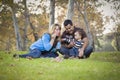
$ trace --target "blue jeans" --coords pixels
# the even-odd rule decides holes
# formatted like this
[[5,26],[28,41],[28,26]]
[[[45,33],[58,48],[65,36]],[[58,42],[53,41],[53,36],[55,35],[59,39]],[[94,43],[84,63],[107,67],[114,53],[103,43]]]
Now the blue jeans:
[[43,51],[40,57],[47,58],[54,58],[60,56],[55,52],[53,52]]
[[77,57],[79,54],[78,48],[72,47],[74,48],[71,48],[69,52],[70,52],[70,56],[72,56]]
[[18,56],[22,58],[30,57],[35,58],[39,58],[41,55],[41,51],[37,49],[32,49],[34,50],[30,50],[29,53],[20,55]]
[[29,50],[31,51],[27,54],[23,54],[18,56],[22,58],[30,57],[34,58],[47,57],[49,58],[52,57],[54,58],[58,56],[59,55],[55,52],[42,51],[38,50],[39,49],[35,49],[33,50]]
[[[60,50],[60,52],[64,55],[66,55],[70,57],[71,56],[78,56],[79,54],[78,49],[74,47],[69,49],[70,48],[67,48],[63,46],[62,46]],[[84,55],[87,57],[91,56],[90,55],[93,51],[93,47],[89,46],[88,45],[84,51]]]

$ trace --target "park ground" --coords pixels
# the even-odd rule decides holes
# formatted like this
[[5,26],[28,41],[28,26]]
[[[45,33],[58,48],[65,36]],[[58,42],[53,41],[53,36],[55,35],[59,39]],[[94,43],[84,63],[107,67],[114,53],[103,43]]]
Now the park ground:
[[34,59],[18,58],[14,58],[12,57],[14,53],[23,54],[27,52],[14,51],[10,52],[0,51],[0,80],[119,80],[120,78],[120,52],[93,52],[89,59],[64,59],[60,62],[55,62],[53,58],[42,58]]

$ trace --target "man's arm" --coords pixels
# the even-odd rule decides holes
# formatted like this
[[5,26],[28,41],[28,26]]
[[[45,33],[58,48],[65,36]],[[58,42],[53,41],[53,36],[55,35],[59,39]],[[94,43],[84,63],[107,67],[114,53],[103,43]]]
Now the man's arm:
[[84,45],[83,43],[82,49],[81,47],[79,50],[79,57],[82,57],[84,53],[85,48],[87,47],[89,42],[87,37],[83,38]]
[[88,45],[89,42],[87,37],[83,38],[84,45],[83,43],[82,49],[85,50],[85,49]]

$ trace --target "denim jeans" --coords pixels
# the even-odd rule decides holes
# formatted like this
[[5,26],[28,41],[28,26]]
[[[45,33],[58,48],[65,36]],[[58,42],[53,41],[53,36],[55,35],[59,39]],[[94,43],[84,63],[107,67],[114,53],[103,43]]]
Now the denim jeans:
[[24,58],[29,57],[27,56],[34,58],[39,58],[41,54],[41,51],[37,49],[32,49],[34,50],[30,50],[29,53],[25,54],[19,55],[19,57]]
[[72,48],[69,50],[70,54],[70,56],[78,57],[77,56],[79,55],[78,48],[72,47],[74,48]]
[[53,57],[54,58],[58,56],[59,55],[55,52],[43,51],[37,50],[39,49],[35,49],[33,50],[29,50],[31,51],[27,54],[19,55],[19,57],[24,58],[29,57],[27,56],[34,58],[46,57],[50,58]]
[[[60,50],[60,52],[64,55],[66,55],[70,57],[71,56],[78,56],[79,54],[78,49],[74,47],[69,49],[70,48],[67,48],[63,46],[62,46]],[[93,47],[89,46],[88,45],[84,51],[84,55],[87,57],[91,56],[90,55],[93,51]]]
[[43,51],[40,57],[47,58],[54,58],[58,56],[59,55],[55,52],[53,52]]
[[86,57],[89,57],[93,51],[93,47],[91,46],[89,46],[85,49],[84,54]]

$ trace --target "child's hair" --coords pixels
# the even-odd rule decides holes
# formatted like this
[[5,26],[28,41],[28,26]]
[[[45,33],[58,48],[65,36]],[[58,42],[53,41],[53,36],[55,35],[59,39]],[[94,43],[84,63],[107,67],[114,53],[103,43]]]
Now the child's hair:
[[85,38],[86,36],[87,38],[86,32],[82,29],[80,28],[75,31],[76,32],[80,33],[78,34],[81,35],[81,39]]

